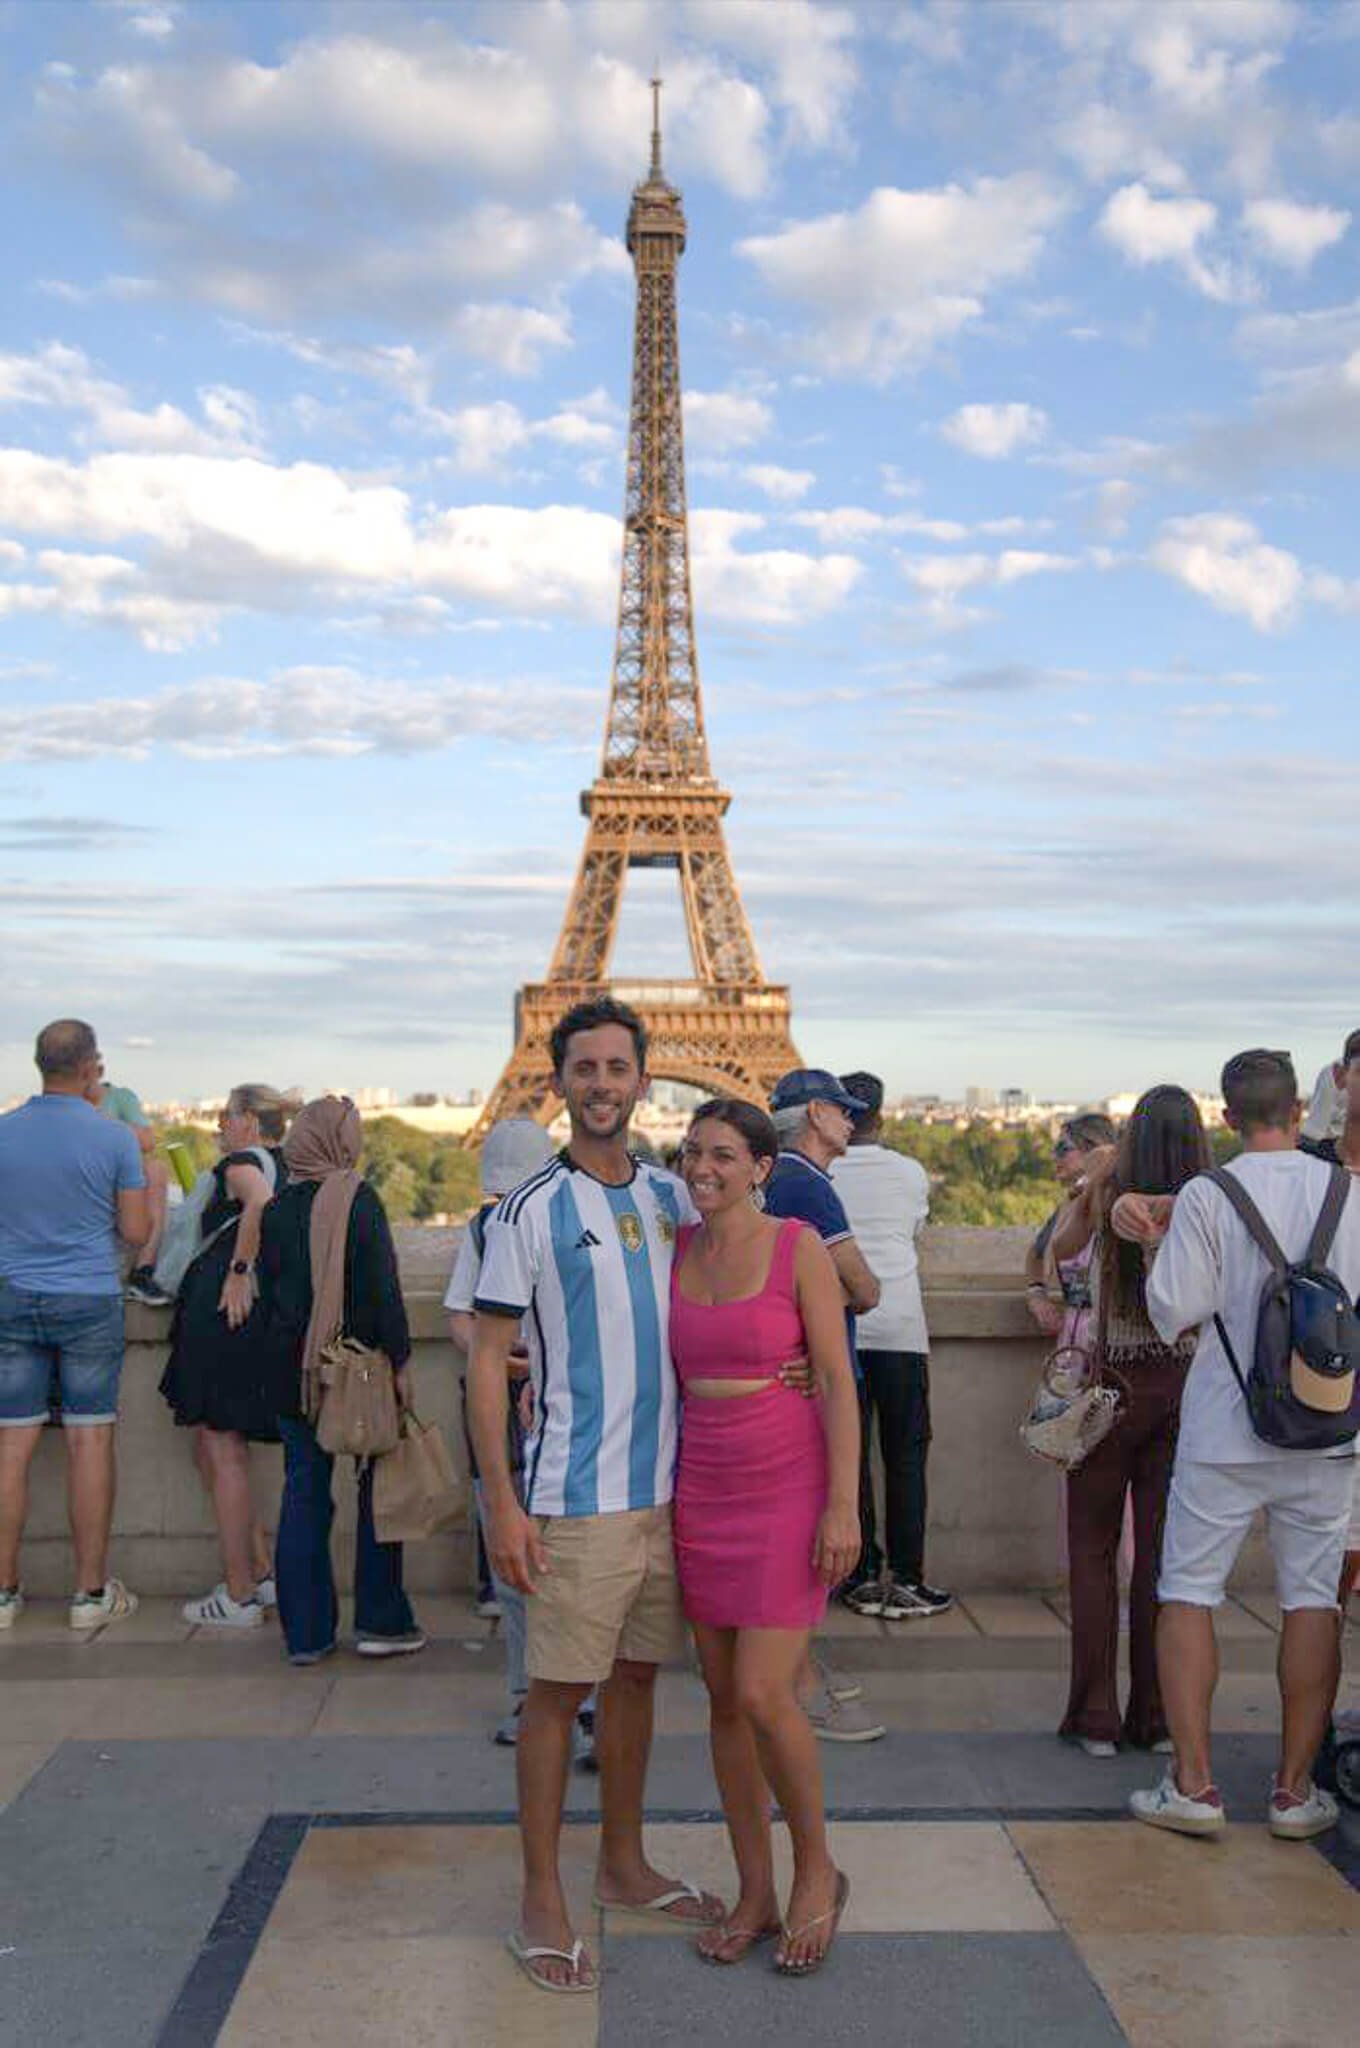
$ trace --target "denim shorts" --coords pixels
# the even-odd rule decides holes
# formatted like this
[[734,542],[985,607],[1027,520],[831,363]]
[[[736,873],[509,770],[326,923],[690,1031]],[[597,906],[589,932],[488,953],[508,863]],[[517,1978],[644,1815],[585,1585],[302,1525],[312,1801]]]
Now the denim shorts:
[[69,1427],[115,1423],[124,1350],[124,1307],[121,1294],[40,1294],[21,1291],[0,1277],[0,1428],[39,1425],[48,1420],[49,1392],[54,1382],[59,1386],[63,1424]]

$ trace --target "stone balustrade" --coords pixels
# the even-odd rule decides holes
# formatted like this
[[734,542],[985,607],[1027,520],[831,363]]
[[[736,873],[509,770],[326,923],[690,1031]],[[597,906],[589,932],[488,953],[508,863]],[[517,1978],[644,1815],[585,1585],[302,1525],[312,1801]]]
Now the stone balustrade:
[[[1062,1582],[1059,1475],[1024,1452],[1016,1431],[1045,1352],[1023,1302],[1023,1258],[1031,1234],[1023,1229],[927,1228],[922,1239],[922,1268],[929,1329],[934,1440],[930,1466],[929,1571],[936,1582],[959,1588],[1041,1588]],[[177,1431],[157,1390],[165,1359],[166,1313],[132,1305],[127,1312],[128,1347],[122,1387],[118,1490],[111,1568],[148,1595],[205,1591],[221,1574],[213,1523],[193,1465],[187,1432]],[[415,1377],[419,1412],[442,1426],[460,1463],[464,1457],[458,1387],[464,1361],[450,1341],[441,1299],[459,1231],[403,1227],[395,1233],[415,1346]],[[38,1450],[24,1558],[24,1579],[33,1593],[55,1595],[69,1591],[70,1569],[59,1430],[50,1430]],[[414,1590],[446,1590],[469,1584],[474,1561],[467,1529],[408,1549],[408,1582]],[[261,1518],[272,1528],[280,1492],[280,1452],[257,1446],[251,1454]],[[337,1476],[337,1541],[346,1571],[352,1540],[354,1486],[344,1466]],[[1236,1582],[1248,1586],[1269,1579],[1263,1552],[1255,1543],[1244,1559]]]

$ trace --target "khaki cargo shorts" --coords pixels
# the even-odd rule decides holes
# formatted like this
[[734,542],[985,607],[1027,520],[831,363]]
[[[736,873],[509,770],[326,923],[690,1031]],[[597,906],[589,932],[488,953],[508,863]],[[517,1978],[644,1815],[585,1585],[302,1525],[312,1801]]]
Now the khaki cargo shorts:
[[686,1636],[674,1557],[671,1506],[585,1516],[535,1518],[550,1563],[534,1594],[526,1599],[528,1673],[530,1678],[561,1683],[599,1684],[608,1678],[616,1659],[659,1664],[682,1656]]

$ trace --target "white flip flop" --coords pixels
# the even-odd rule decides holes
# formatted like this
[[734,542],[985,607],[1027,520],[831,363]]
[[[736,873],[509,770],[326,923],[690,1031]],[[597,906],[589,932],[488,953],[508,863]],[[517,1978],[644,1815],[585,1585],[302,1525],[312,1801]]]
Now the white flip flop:
[[[524,1974],[535,1987],[549,1993],[571,1995],[594,1995],[598,1990],[598,1982],[586,1983],[580,1981],[580,1968],[585,1956],[584,1941],[578,1937],[569,1951],[550,1946],[527,1944],[519,1931],[506,1935],[506,1947]],[[548,1960],[565,1962],[572,1971],[572,1979],[558,1984],[542,1975],[535,1969],[534,1964]]]

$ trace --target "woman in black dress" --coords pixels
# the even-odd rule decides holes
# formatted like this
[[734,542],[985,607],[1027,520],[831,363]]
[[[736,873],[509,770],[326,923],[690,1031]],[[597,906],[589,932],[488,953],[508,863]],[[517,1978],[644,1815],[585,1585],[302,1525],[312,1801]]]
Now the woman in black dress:
[[257,1628],[274,1599],[268,1536],[254,1516],[250,1486],[249,1441],[278,1441],[277,1423],[264,1389],[261,1309],[256,1267],[264,1209],[286,1177],[281,1149],[291,1107],[277,1091],[255,1083],[234,1087],[219,1118],[220,1159],[214,1171],[215,1187],[200,1221],[200,1249],[185,1273],[176,1300],[170,1339],[170,1359],[159,1386],[179,1425],[195,1430],[195,1461],[214,1506],[226,1575],[212,1592],[184,1604],[184,1617],[198,1625],[222,1628]]
[[[266,1214],[260,1265],[268,1311],[266,1392],[284,1445],[285,1481],[276,1546],[278,1604],[289,1656],[295,1664],[313,1664],[336,1649],[339,1610],[330,1550],[333,1458],[316,1441],[314,1397],[319,1350],[341,1332],[386,1355],[395,1373],[399,1399],[406,1398],[405,1370],[411,1348],[393,1241],[381,1199],[356,1170],[363,1139],[359,1113],[348,1099],[328,1097],[309,1103],[297,1116],[284,1147],[290,1181]],[[360,1463],[354,1577],[356,1647],[362,1656],[387,1656],[418,1651],[426,1644],[403,1590],[403,1546],[377,1542],[372,1511],[373,1460]]]

